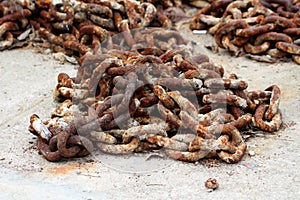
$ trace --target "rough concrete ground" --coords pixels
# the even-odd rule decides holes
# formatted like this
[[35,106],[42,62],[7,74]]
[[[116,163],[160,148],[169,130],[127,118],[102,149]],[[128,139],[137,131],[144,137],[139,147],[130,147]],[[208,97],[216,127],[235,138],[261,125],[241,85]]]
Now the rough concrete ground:
[[[273,199],[297,199],[300,195],[300,148],[299,144],[300,114],[300,66],[292,62],[271,64],[255,62],[242,57],[236,58],[223,51],[217,54],[213,54],[203,46],[213,39],[209,35],[195,36],[187,32],[186,36],[198,42],[199,50],[203,53],[209,55],[211,61],[222,65],[227,73],[235,73],[249,84],[248,90],[262,90],[275,83],[281,88],[282,94],[280,107],[283,114],[284,125],[282,129],[274,134],[259,134],[247,141],[248,149],[255,152],[254,156],[247,155],[237,164],[229,164],[221,163],[216,167],[211,167],[198,163],[194,164],[153,157],[149,161],[145,161],[146,155],[137,155],[121,157],[113,157],[105,155],[93,155],[83,158],[54,163],[48,162],[40,155],[35,147],[35,137],[27,131],[31,114],[36,113],[42,118],[49,117],[52,109],[55,105],[52,99],[52,91],[56,83],[56,77],[59,72],[65,72],[74,76],[76,72],[74,66],[66,64],[62,65],[52,59],[51,55],[36,54],[31,50],[20,49],[0,52],[0,135],[0,199]],[[210,193],[204,188],[204,182],[211,177],[217,179],[220,185],[218,189]]]

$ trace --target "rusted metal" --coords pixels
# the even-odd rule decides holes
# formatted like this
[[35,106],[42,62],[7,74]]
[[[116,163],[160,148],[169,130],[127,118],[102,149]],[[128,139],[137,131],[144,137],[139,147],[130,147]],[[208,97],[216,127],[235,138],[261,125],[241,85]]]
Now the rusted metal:
[[[36,0],[34,4],[27,1],[20,4],[23,9],[19,12],[0,2],[0,49],[4,50],[13,44],[14,38],[33,27],[40,37],[55,51],[61,51],[77,57],[79,65],[77,76],[72,78],[63,73],[59,74],[54,91],[55,100],[60,101],[60,106],[54,109],[50,118],[43,121],[36,115],[31,115],[29,130],[38,137],[37,146],[40,152],[47,160],[55,162],[62,159],[89,155],[93,150],[92,139],[96,144],[98,149],[106,153],[117,154],[150,151],[154,149],[165,149],[165,153],[173,159],[190,162],[195,162],[203,158],[217,157],[228,163],[236,163],[242,159],[247,147],[242,137],[243,131],[253,127],[270,132],[278,131],[282,122],[279,107],[280,91],[278,86],[273,85],[262,91],[246,91],[248,84],[234,75],[224,78],[224,68],[211,63],[208,57],[201,54],[195,56],[186,48],[188,41],[175,29],[143,28],[157,24],[163,27],[172,27],[172,20],[169,14],[163,10],[171,6],[182,7],[182,0],[167,0],[159,2],[121,1],[96,0],[80,1],[73,6],[70,2],[54,5],[49,1]],[[238,55],[245,53],[264,54],[272,49],[283,52],[288,56],[292,56],[297,63],[299,59],[298,45],[293,43],[299,35],[299,22],[294,5],[284,5],[278,10],[279,16],[271,8],[267,8],[257,1],[252,0],[244,1],[221,0],[207,3],[192,20],[191,27],[209,29],[218,45]],[[114,39],[115,33],[121,33],[123,37]],[[198,0],[194,5],[205,5]]]
[[68,158],[89,155],[93,150],[93,146],[92,142],[88,139],[82,136],[74,135],[73,130],[68,125],[64,128],[62,127],[58,128],[54,128],[57,124],[57,122],[45,124],[42,121],[36,114],[31,116],[29,130],[34,134],[38,135],[37,146],[39,151],[48,161],[55,162],[60,160],[63,158]]
[[255,112],[253,119],[254,126],[258,127],[259,128],[264,131],[271,132],[278,131],[282,123],[282,114],[279,112],[273,116],[273,118],[269,121],[265,120],[264,116],[265,114],[265,112],[268,107],[268,106],[264,104],[260,104],[262,105],[259,105]]
[[[300,17],[299,14],[299,3],[291,1],[266,1],[262,0],[258,1],[254,0],[240,1],[221,1],[215,1],[200,10],[193,18],[190,23],[190,28],[193,30],[208,29],[210,34],[214,35],[215,41],[219,47],[224,48],[238,56],[246,54],[247,57],[260,61],[267,62],[275,62],[278,60],[292,57],[295,62],[299,64],[298,47],[295,42],[299,36]],[[220,8],[217,12],[215,7]]]
[[[1,7],[1,11],[0,26],[11,22],[19,24],[19,27],[13,31],[8,29],[4,32],[0,28],[1,42],[0,46],[2,50],[6,49],[13,45],[17,40],[13,40],[32,26],[37,30],[42,38],[52,43],[51,48],[56,52],[60,52],[79,57],[86,53],[100,53],[102,50],[100,43],[108,38],[115,33],[122,32],[129,47],[132,47],[134,43],[133,38],[128,33],[131,29],[149,26],[160,26],[168,28],[172,27],[172,15],[166,14],[168,9],[170,11],[178,9],[185,3],[198,7],[202,7],[192,19],[190,22],[190,27],[197,30],[206,29],[209,33],[213,34],[217,45],[228,50],[236,56],[244,55],[247,52],[248,57],[259,60],[258,55],[263,55],[260,60],[263,61],[274,62],[279,59],[290,57],[297,63],[299,57],[294,42],[299,36],[300,17],[298,12],[299,10],[299,4],[295,1],[288,3],[281,1],[275,2],[275,5],[266,1],[249,0],[245,1],[220,0],[211,2],[201,1],[188,1],[184,2],[180,0],[152,1],[126,1],[122,2],[102,0],[103,1],[88,1],[68,2],[53,5],[51,1],[41,0],[32,2],[27,0],[25,1],[15,1],[16,6],[11,6],[4,1],[0,3]],[[73,34],[77,40],[71,42],[67,39],[62,39],[60,35],[65,33],[69,33]],[[283,41],[289,43],[289,48],[281,43],[276,46],[276,41]],[[283,50],[286,54],[282,54],[273,50],[275,47],[279,50]],[[263,56],[270,55],[272,58],[268,59]],[[164,34],[169,37],[172,31]],[[162,43],[167,48],[171,47],[165,43]],[[154,49],[147,49],[147,51],[154,51]],[[21,9],[15,9],[17,7]]]
[[[223,68],[203,62],[200,68],[196,67],[186,60],[184,56],[174,51],[167,55],[171,58],[163,59],[158,56],[141,54],[135,51],[111,51],[97,59],[93,56],[83,56],[89,60],[97,60],[97,66],[93,66],[88,71],[89,64],[82,62],[85,75],[80,74],[74,79],[63,73],[59,74],[56,89],[59,95],[69,98],[53,113],[52,117],[66,118],[70,112],[70,108],[74,105],[74,100],[79,101],[79,105],[89,107],[88,116],[83,113],[81,119],[77,119],[77,132],[85,134],[97,143],[98,149],[106,153],[117,154],[124,154],[164,148],[167,155],[173,159],[190,162],[194,162],[206,157],[218,157],[228,163],[235,163],[241,160],[246,150],[246,145],[241,136],[242,132],[252,126],[252,114],[254,114],[253,125],[263,130],[272,132],[277,130],[282,122],[277,118],[280,116],[278,107],[280,94],[279,88],[275,85],[269,87],[263,91],[246,92],[248,84],[232,73],[228,78],[223,77],[224,72]],[[86,152],[89,145],[79,145],[66,150],[67,139],[73,137],[69,131],[57,132],[57,143],[54,138],[50,146],[54,157],[47,159],[55,161],[57,156],[54,152],[58,151],[61,157],[76,156],[81,155],[82,149]],[[203,72],[209,75],[185,76],[181,75],[192,69],[198,73]],[[220,103],[233,108],[228,110],[222,108],[214,109],[211,105]],[[261,111],[260,105],[265,105],[266,102],[270,104]],[[125,66],[130,66],[130,70],[121,72]],[[106,83],[108,87],[102,88],[101,83]],[[106,90],[106,95],[102,97],[102,90]],[[264,121],[265,116],[273,122]],[[57,148],[52,148],[52,143],[56,144]],[[204,111],[205,105],[211,108]],[[179,67],[182,63],[186,63],[184,67]],[[149,30],[141,33],[149,34]],[[101,90],[94,89],[97,85]],[[156,71],[158,66],[162,71]],[[258,101],[259,105],[252,103]],[[146,73],[142,70],[148,69]],[[148,68],[143,68],[144,64]],[[201,67],[206,67],[205,71]],[[185,68],[186,72],[181,72]],[[84,91],[84,95],[79,95]]]

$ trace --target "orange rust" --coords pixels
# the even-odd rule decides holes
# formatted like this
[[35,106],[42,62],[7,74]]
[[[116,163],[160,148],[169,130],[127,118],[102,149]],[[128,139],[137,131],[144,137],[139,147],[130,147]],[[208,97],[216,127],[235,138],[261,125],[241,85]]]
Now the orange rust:
[[121,15],[120,12],[116,11],[114,11],[113,14],[114,22],[114,26],[118,28],[119,32],[120,30],[121,21],[123,20]]
[[35,2],[38,7],[41,8],[45,9],[49,8],[52,2],[51,0],[36,0]]

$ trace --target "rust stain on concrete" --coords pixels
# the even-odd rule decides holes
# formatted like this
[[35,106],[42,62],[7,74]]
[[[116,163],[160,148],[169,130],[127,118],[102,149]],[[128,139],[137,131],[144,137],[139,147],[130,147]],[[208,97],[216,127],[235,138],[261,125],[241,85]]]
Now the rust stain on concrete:
[[78,171],[79,173],[84,172],[90,171],[96,168],[94,163],[85,163],[83,164],[75,162],[69,162],[64,164],[56,166],[45,167],[45,171],[46,171],[51,174],[61,175],[64,174],[69,174],[69,173]]

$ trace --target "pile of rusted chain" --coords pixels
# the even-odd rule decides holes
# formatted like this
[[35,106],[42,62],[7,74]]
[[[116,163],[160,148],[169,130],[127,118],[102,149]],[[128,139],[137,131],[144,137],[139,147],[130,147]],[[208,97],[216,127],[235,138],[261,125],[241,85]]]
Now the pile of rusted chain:
[[217,0],[200,10],[193,18],[190,23],[190,28],[194,30],[204,29],[214,36],[215,41],[219,47],[224,48],[233,53],[237,56],[243,54],[248,54],[249,57],[254,59],[269,62],[276,62],[277,59],[287,59],[290,57],[298,64],[300,64],[300,3],[296,0],[289,1],[285,0],[268,0],[264,1],[252,0],[241,0],[237,1],[229,0]]
[[[43,121],[36,115],[31,115],[29,131],[38,136],[37,146],[41,154],[49,161],[58,161],[64,158],[86,156],[94,150],[93,140],[101,151],[114,154],[121,154],[150,151],[164,149],[167,155],[174,159],[192,162],[209,157],[218,157],[230,164],[241,160],[247,148],[241,133],[244,129],[255,128],[270,132],[277,131],[281,124],[281,114],[278,108],[280,91],[275,84],[262,91],[246,92],[247,84],[232,73],[229,77],[224,77],[224,69],[211,63],[206,55],[194,55],[187,45],[187,41],[175,30],[165,30],[160,28],[140,29],[149,26],[172,27],[172,22],[162,9],[172,6],[181,6],[181,1],[175,0],[158,1],[108,0],[65,1],[54,6],[50,0],[22,1],[13,1],[7,0],[0,3],[0,50],[22,45],[20,41],[26,40],[36,30],[39,36],[45,40],[53,51],[79,57],[79,67],[77,76],[72,78],[63,73],[58,76],[58,83],[54,91],[55,98],[62,103],[54,110],[50,118]],[[229,22],[225,25],[220,24],[215,35],[218,44],[235,48],[231,40],[253,42],[246,37],[233,37],[236,32],[244,31],[249,23],[244,20],[228,20],[224,13],[221,22]],[[269,25],[268,16],[266,26],[283,27],[282,22],[276,17],[273,25]],[[285,44],[276,42],[276,47]],[[38,41],[34,35],[31,40]],[[264,38],[260,39],[264,45]]]
[[[205,158],[218,157],[228,163],[235,163],[241,160],[246,151],[246,145],[242,136],[242,131],[254,128],[269,132],[277,131],[282,123],[279,108],[280,90],[275,84],[262,91],[247,91],[247,83],[239,78],[234,74],[224,77],[224,68],[210,62],[207,56],[200,54],[196,55],[187,45],[187,41],[176,31],[156,28],[138,30],[124,33],[120,38],[125,35],[125,42],[121,39],[111,38],[115,43],[105,45],[119,47],[111,49],[106,47],[106,52],[100,55],[86,55],[81,59],[77,77],[71,78],[62,72],[58,77],[58,83],[54,90],[55,99],[63,103],[53,111],[51,118],[42,122],[35,114],[31,118],[30,130],[38,136],[38,149],[48,161],[57,161],[70,155],[80,156],[93,149],[88,139],[92,139],[100,151],[112,154],[126,154],[136,152],[147,152],[162,149],[170,157],[177,160],[192,162]],[[79,142],[72,137],[81,137],[85,139]]]
[[[56,52],[62,52],[66,55],[79,57],[87,53],[94,54],[101,53],[100,43],[105,40],[107,36],[131,29],[144,27],[148,26],[170,28],[172,27],[172,21],[165,10],[166,8],[175,7],[182,7],[182,0],[171,0],[157,1],[149,0],[145,1],[127,0],[73,0],[69,1],[63,0],[59,3],[53,4],[51,0],[19,0],[15,1],[11,0],[0,0],[0,50],[15,48],[28,44],[29,41],[33,41],[36,46],[38,42],[42,42],[41,46],[49,48]],[[187,1],[192,3],[196,1]],[[42,38],[42,41],[37,38]]]

